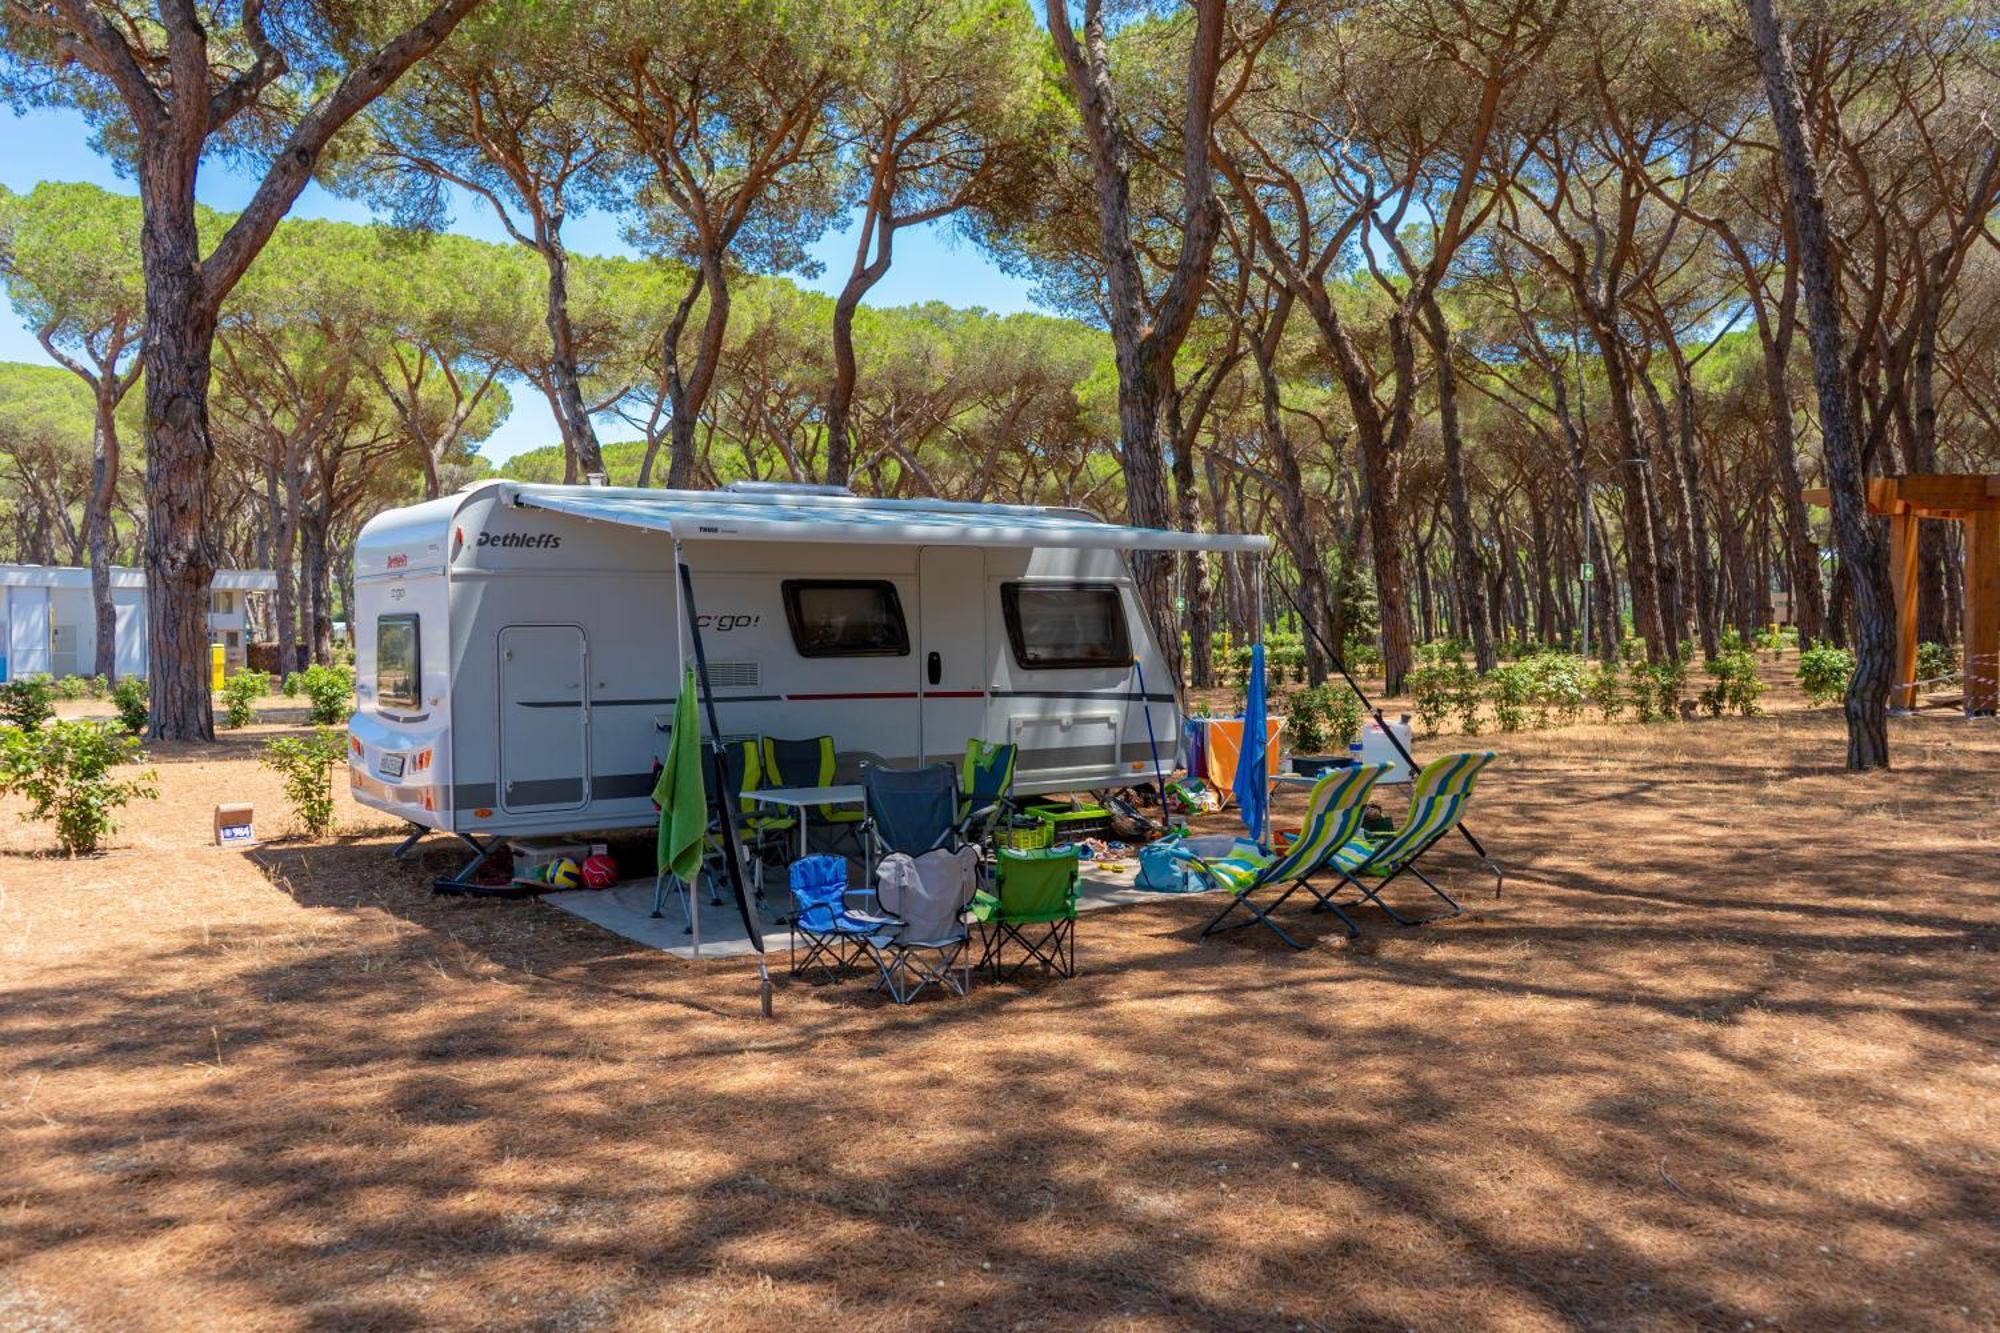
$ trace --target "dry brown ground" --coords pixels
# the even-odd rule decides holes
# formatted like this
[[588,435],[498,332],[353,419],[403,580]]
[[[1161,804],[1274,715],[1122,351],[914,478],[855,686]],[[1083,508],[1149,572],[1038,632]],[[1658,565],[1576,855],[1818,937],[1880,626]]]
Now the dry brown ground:
[[278,788],[252,761],[254,733],[204,753],[162,746],[164,800],[133,812],[109,855],[73,864],[37,856],[43,834],[0,813],[0,1328],[787,1327],[830,1318],[852,1327],[1992,1328],[2000,1324],[2000,1058],[1996,1058],[2000,725],[1930,717],[1895,723],[1895,773],[1842,775],[1837,719],[1780,702],[1770,719],[1496,737],[1503,757],[1476,802],[1476,826],[1514,873],[1500,900],[1456,847],[1446,866],[1472,909],[1462,919],[1401,932],[1371,912],[1358,948],[1302,915],[1315,947],[1294,955],[1258,931],[1198,942],[1206,899],[1089,914],[1072,983],[977,987],[971,997],[895,1009],[845,987],[783,986],[765,1023],[745,964],[690,966],[638,949],[542,905],[432,900],[424,881],[453,860],[442,846],[421,865],[387,864],[388,831],[351,806],[339,842],[231,854],[203,847],[213,800],[253,798],[272,832]]

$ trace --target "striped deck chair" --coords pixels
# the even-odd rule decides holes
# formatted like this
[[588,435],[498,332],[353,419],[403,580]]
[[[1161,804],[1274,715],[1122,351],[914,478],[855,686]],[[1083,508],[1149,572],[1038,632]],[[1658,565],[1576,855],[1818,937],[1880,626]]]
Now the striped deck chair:
[[1018,748],[1015,744],[995,743],[972,737],[968,742],[960,768],[957,817],[961,837],[968,841],[991,842],[995,827],[1013,814],[1012,791]]
[[[1170,854],[1193,865],[1228,892],[1231,898],[1201,930],[1203,936],[1260,922],[1293,949],[1305,948],[1271,918],[1271,914],[1301,888],[1342,919],[1350,939],[1360,933],[1357,925],[1333,900],[1310,883],[1310,876],[1322,869],[1331,855],[1359,834],[1367,795],[1391,765],[1381,764],[1331,769],[1311,789],[1306,817],[1298,837],[1280,854],[1244,839],[1224,858],[1208,860],[1180,848]],[[1261,906],[1254,900],[1258,891],[1281,884],[1286,886],[1268,905]],[[1249,920],[1223,924],[1240,907],[1249,914]]]
[[[1421,924],[1397,912],[1379,895],[1388,884],[1405,873],[1414,875],[1451,908],[1446,917],[1461,914],[1462,906],[1419,869],[1417,862],[1427,851],[1457,827],[1470,801],[1478,776],[1495,758],[1494,752],[1469,752],[1440,757],[1425,766],[1413,780],[1411,809],[1403,825],[1388,833],[1357,835],[1346,840],[1329,858],[1328,868],[1340,874],[1344,885],[1352,885],[1365,901],[1372,901],[1399,925]],[[1373,887],[1363,882],[1364,877],[1380,880]]]

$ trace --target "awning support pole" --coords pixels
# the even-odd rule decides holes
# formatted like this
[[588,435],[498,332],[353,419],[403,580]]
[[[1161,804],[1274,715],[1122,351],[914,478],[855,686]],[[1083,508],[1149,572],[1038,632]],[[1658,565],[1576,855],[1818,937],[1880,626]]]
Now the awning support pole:
[[721,735],[693,593],[690,569],[680,557],[680,543],[676,541],[676,560],[685,621],[694,652],[697,674],[711,740],[709,748],[712,801],[721,835],[723,858],[745,930],[758,956],[760,980],[760,1007],[767,1018],[771,1014],[772,989],[764,955],[764,943],[747,895],[731,802],[727,799],[724,763],[720,739]]

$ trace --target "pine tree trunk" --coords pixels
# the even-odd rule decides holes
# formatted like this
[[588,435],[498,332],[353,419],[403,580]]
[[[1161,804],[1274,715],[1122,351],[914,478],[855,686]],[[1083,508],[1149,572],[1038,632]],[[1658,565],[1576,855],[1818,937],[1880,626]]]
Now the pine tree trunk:
[[1261,338],[1253,340],[1253,351],[1259,377],[1262,433],[1280,484],[1277,497],[1283,543],[1298,572],[1297,593],[1309,627],[1304,636],[1304,659],[1310,685],[1324,682],[1331,666],[1321,645],[1330,633],[1325,571],[1312,539],[1304,478],[1297,450],[1283,426],[1281,414],[1281,387],[1269,349]]
[[1797,461],[1793,420],[1787,381],[1785,348],[1790,344],[1788,335],[1778,347],[1766,349],[1764,367],[1765,385],[1772,418],[1771,448],[1784,520],[1784,546],[1791,587],[1793,623],[1798,627],[1800,648],[1806,648],[1825,635],[1827,614],[1818,553]]
[[1852,592],[1856,614],[1856,666],[1844,701],[1848,727],[1847,766],[1854,771],[1889,766],[1886,707],[1891,675],[1894,612],[1883,533],[1867,511],[1862,457],[1848,397],[1836,276],[1816,165],[1805,134],[1805,114],[1793,70],[1789,45],[1779,25],[1773,0],[1749,0],[1750,29],[1759,54],[1793,218],[1814,368],[1835,538]]
[[[1139,363],[1139,348],[1122,346],[1118,351],[1120,443],[1126,488],[1127,522],[1138,527],[1167,528],[1172,524],[1158,428],[1163,393],[1151,367]],[[1131,559],[1141,607],[1176,680],[1184,678],[1178,618],[1173,611],[1170,587],[1170,560],[1166,552],[1134,551]]]
[[1674,453],[1691,557],[1689,572],[1693,586],[1696,631],[1704,656],[1712,659],[1719,651],[1720,643],[1715,594],[1715,570],[1703,493],[1702,472],[1696,447],[1694,388],[1690,368],[1680,348],[1670,342],[1668,348],[1674,371],[1675,445]]
[[1669,654],[1669,643],[1660,595],[1660,577],[1650,489],[1652,462],[1638,423],[1628,370],[1621,345],[1610,331],[1598,330],[1598,339],[1614,418],[1624,459],[1621,465],[1624,532],[1627,554],[1627,575],[1633,602],[1634,631],[1645,641],[1649,660],[1660,660]]
[[208,609],[214,561],[209,514],[210,472],[214,457],[207,407],[215,319],[205,293],[192,191],[199,150],[168,139],[140,156],[140,189],[145,205],[140,247],[146,284],[146,335],[143,351],[146,448],[146,545],[150,735],[159,740],[208,741],[214,739],[208,643]]
[[304,621],[302,638],[311,655],[311,662],[324,665],[332,662],[331,619],[328,604],[328,583],[330,576],[327,546],[327,520],[322,501],[307,507],[301,517],[301,572]]
[[852,461],[852,451],[849,416],[857,379],[857,361],[853,341],[853,320],[861,295],[851,279],[836,301],[832,319],[832,343],[834,355],[834,376],[830,387],[826,428],[827,447],[826,480],[833,484],[848,484]]
[[[1189,640],[1188,683],[1195,688],[1211,688],[1215,682],[1213,654],[1214,595],[1207,554],[1191,550],[1182,556],[1183,584]],[[1177,428],[1173,467],[1179,529],[1189,532],[1200,530],[1200,514],[1194,462],[1194,429],[1183,431]]]
[[1424,301],[1425,328],[1434,356],[1440,428],[1442,438],[1445,488],[1450,520],[1454,579],[1472,641],[1477,669],[1484,674],[1497,665],[1485,599],[1483,562],[1472,524],[1464,448],[1457,402],[1457,384],[1448,329],[1440,306],[1433,294]]
[[567,254],[554,223],[545,227],[538,240],[547,271],[545,322],[551,341],[552,354],[548,371],[552,401],[565,448],[565,481],[574,483],[587,474],[604,472],[604,463],[594,428],[583,402],[574,328],[569,311]]
[[110,586],[112,507],[116,495],[120,458],[120,443],[117,431],[118,378],[113,367],[101,368],[95,383],[96,419],[93,443],[92,478],[85,519],[88,539],[95,632],[94,674],[112,681],[116,676],[116,615]]
[[672,408],[667,486],[671,489],[692,489],[696,481],[696,431],[719,363],[731,305],[726,271],[720,255],[712,252],[701,260],[702,285],[707,289],[708,303],[691,372],[684,377],[678,369],[678,347],[668,349],[675,365],[669,379]]

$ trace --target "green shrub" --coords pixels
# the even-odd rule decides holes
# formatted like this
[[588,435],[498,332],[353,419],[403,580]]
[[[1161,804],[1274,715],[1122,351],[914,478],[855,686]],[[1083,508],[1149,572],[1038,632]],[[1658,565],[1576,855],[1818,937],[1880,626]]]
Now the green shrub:
[[1293,752],[1299,754],[1325,754],[1344,750],[1359,733],[1362,716],[1360,702],[1345,685],[1327,682],[1317,686],[1295,692],[1288,701],[1286,714],[1293,741]]
[[1665,720],[1671,720],[1678,716],[1681,700],[1685,693],[1690,673],[1690,659],[1686,655],[1650,664],[1646,672],[1654,695],[1654,709],[1658,717]]
[[1620,670],[1617,661],[1592,665],[1584,689],[1591,703],[1598,709],[1603,720],[1607,722],[1616,721],[1627,708],[1627,695],[1620,677]]
[[301,691],[301,676],[299,672],[294,671],[283,674],[278,693],[288,698],[296,698]]
[[1344,683],[1338,684],[1330,682],[1320,687],[1326,694],[1327,728],[1330,749],[1338,751],[1348,747],[1360,734],[1363,716],[1361,701]]
[[26,731],[38,729],[54,715],[53,702],[56,689],[47,676],[35,675],[0,685],[0,721]]
[[119,679],[111,691],[112,701],[122,726],[134,736],[141,734],[148,723],[150,711],[150,692],[146,681],[143,677],[127,676]]
[[1287,701],[1284,710],[1293,753],[1311,755],[1324,753],[1327,743],[1325,708],[1318,689],[1309,688],[1294,692]]
[[1639,723],[1652,723],[1662,719],[1657,705],[1658,695],[1651,662],[1627,659],[1625,663],[1627,701]]
[[66,701],[77,701],[89,696],[89,681],[84,677],[72,674],[58,678],[53,683],[54,697]]
[[1775,656],[1787,648],[1796,648],[1798,640],[1797,628],[1787,626],[1774,628],[1768,627],[1758,630],[1754,636],[1754,643],[1757,650],[1770,652]]
[[1760,711],[1757,701],[1766,688],[1757,670],[1754,656],[1747,650],[1738,650],[1718,655],[1707,664],[1706,669],[1713,682],[1700,696],[1701,707],[1712,717],[1719,717],[1732,708],[1743,716],[1754,716]]
[[1481,708],[1483,694],[1478,673],[1473,666],[1460,662],[1451,665],[1449,677],[1452,709],[1459,719],[1461,729],[1466,736],[1477,736],[1481,729]]
[[1433,659],[1422,659],[1413,667],[1407,679],[1407,688],[1412,697],[1413,713],[1420,733],[1425,739],[1436,735],[1439,725],[1449,712],[1451,699],[1451,687],[1448,665]]
[[1933,681],[1955,676],[1958,672],[1958,657],[1952,645],[1936,642],[1924,642],[1918,646],[1916,666],[1917,679],[1924,681]]
[[106,676],[100,674],[91,677],[87,683],[87,691],[90,698],[95,699],[103,699],[108,696],[110,689],[110,683]]
[[322,725],[306,738],[283,736],[268,740],[261,763],[282,775],[285,794],[295,819],[309,837],[323,837],[332,829],[334,816],[332,773],[334,766],[343,761],[346,753],[346,735],[342,729]]
[[1854,655],[1845,649],[1822,645],[1807,650],[1799,656],[1798,680],[1809,701],[1816,706],[1842,701],[1855,667]]
[[1424,737],[1434,736],[1446,715],[1458,714],[1467,735],[1476,735],[1480,724],[1481,689],[1477,672],[1463,660],[1463,647],[1453,640],[1441,640],[1423,646],[1407,679],[1407,688],[1412,695],[1414,716]]
[[1536,710],[1536,726],[1547,727],[1555,718],[1568,725],[1581,717],[1587,695],[1586,662],[1581,658],[1569,653],[1549,651],[1535,655],[1525,663],[1531,677],[1531,698]]
[[225,725],[232,728],[247,726],[255,719],[255,702],[269,692],[270,678],[265,672],[244,669],[226,679],[221,692],[225,703]]
[[343,666],[312,665],[299,674],[299,687],[309,700],[309,720],[318,725],[330,725],[344,722],[351,711],[355,679],[351,669]]
[[1520,731],[1527,718],[1527,708],[1532,696],[1533,674],[1524,662],[1514,661],[1499,666],[1487,674],[1483,682],[1485,695],[1493,703],[1496,722],[1502,732]]
[[31,806],[22,819],[38,821],[54,820],[58,846],[71,857],[95,852],[105,836],[116,828],[112,813],[135,798],[156,798],[155,773],[146,770],[128,778],[113,778],[112,768],[144,759],[137,738],[113,723],[89,719],[72,719],[33,729],[0,728],[0,790],[21,794]]

